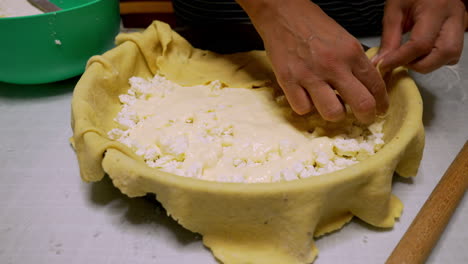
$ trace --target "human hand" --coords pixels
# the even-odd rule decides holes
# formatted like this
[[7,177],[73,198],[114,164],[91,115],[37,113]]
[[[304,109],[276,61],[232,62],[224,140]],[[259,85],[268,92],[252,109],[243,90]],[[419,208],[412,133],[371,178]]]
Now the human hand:
[[388,99],[385,84],[377,70],[366,56],[360,43],[344,29],[328,16],[317,6],[308,0],[292,0],[288,1],[268,0],[251,1],[247,0],[237,0],[248,14],[264,42],[267,53],[271,61],[276,77],[292,108],[297,114],[306,114],[315,108],[325,120],[338,121],[345,118],[345,108],[341,102],[339,96],[349,105],[357,119],[365,124],[373,121],[377,113],[384,113],[388,107]]
[[[387,0],[384,13],[381,47],[378,54],[373,60],[374,64],[381,61],[380,67],[382,71],[387,72],[399,66],[406,66],[415,71],[422,73],[428,73],[444,65],[452,65],[457,63],[460,57],[463,48],[464,34],[466,26],[466,13],[464,4],[459,0]],[[402,34],[411,31],[410,39],[401,45]]]

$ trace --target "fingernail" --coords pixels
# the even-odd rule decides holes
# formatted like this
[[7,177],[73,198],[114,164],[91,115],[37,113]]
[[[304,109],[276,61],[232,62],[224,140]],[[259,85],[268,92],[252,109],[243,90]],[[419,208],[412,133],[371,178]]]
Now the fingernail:
[[381,76],[385,76],[385,74],[386,74],[388,70],[384,67],[382,67],[384,60],[385,59],[379,59],[381,60],[377,61],[376,66],[377,69],[381,75]]
[[377,62],[383,58],[388,52],[387,51],[381,50],[379,48],[379,50],[375,56],[371,58],[372,63],[377,64]]
[[371,61],[374,65],[377,64],[378,59],[381,57],[379,54],[376,54],[375,56],[371,58]]

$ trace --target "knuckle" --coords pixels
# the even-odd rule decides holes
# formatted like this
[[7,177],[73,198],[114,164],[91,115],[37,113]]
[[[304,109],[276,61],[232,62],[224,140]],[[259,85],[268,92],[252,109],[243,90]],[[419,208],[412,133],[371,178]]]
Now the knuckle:
[[326,120],[331,121],[337,121],[341,120],[344,116],[343,106],[337,104],[335,105],[330,105],[324,108],[321,112],[322,117]]
[[346,47],[346,49],[343,49],[342,54],[344,55],[344,59],[347,61],[351,61],[361,63],[364,56],[363,53],[363,49],[361,44],[356,39],[352,39]]
[[310,91],[314,91],[318,88],[320,87],[318,83],[320,82],[318,79],[313,76],[305,76],[305,77],[301,79],[300,83],[306,90],[310,92]]
[[446,64],[449,65],[453,65],[458,64],[458,63],[460,59],[458,58],[454,58],[456,59],[451,60]]
[[300,82],[310,79],[313,73],[314,69],[312,65],[306,65],[303,67],[301,67],[295,71],[295,78]]
[[458,59],[461,55],[462,49],[459,45],[449,45],[451,46],[447,46],[443,51],[444,58],[445,57],[450,59],[450,61],[455,60],[459,61],[458,60]]
[[382,96],[386,93],[386,89],[385,84],[384,82],[379,80],[380,81],[376,81],[369,86],[371,87],[368,88],[371,93],[376,96]]
[[426,74],[431,72],[437,68],[439,68],[435,65],[427,63],[427,61],[422,61],[409,65],[411,70],[415,71],[422,74]]
[[321,75],[323,79],[329,80],[332,79],[337,78],[335,77],[339,76],[340,69],[342,65],[332,60],[331,60],[327,63],[325,62],[323,66],[323,70]]
[[309,105],[305,104],[301,104],[295,103],[297,104],[292,105],[293,111],[300,115],[303,115],[309,113],[311,111],[311,107]]
[[427,74],[431,72],[432,72],[433,69],[425,65],[414,65],[410,68],[413,70],[419,73],[423,74]]
[[327,48],[320,51],[321,57],[322,55],[324,59],[319,61],[321,61],[323,63],[321,64],[327,66],[325,65],[332,63],[336,63],[337,59],[336,54],[333,50]]
[[374,79],[379,76],[379,72],[378,72],[377,68],[375,68],[367,58],[366,56],[361,56],[358,60],[354,66],[352,70],[354,74],[356,74],[359,76],[366,76],[366,78],[371,78],[370,82],[376,82],[378,81]]
[[379,72],[376,70],[375,74],[375,78],[374,78],[370,88],[371,90],[371,92],[380,93],[386,93],[386,86],[385,82],[382,78]]
[[326,78],[332,76],[336,76],[337,72],[339,72],[340,64],[335,54],[324,54],[325,56],[321,59],[315,62],[308,65],[307,67],[309,71],[312,71],[317,73],[317,75],[323,77],[321,78]]
[[355,107],[355,109],[357,112],[366,113],[371,112],[375,110],[376,104],[375,99],[372,97],[366,97],[368,96],[361,98],[357,103]]
[[290,85],[295,83],[296,82],[293,76],[291,71],[286,68],[284,68],[276,71],[276,75],[280,83],[286,86],[290,86]]
[[314,47],[312,52],[315,54],[319,54],[321,56],[318,58],[324,58],[319,60],[320,61],[336,61],[337,59],[337,54],[336,49],[332,48],[336,45],[331,45],[333,44],[328,42],[326,43],[322,43],[322,45],[318,45],[315,47]]
[[358,54],[362,52],[363,52],[363,48],[360,42],[355,39],[354,40],[350,42],[349,52],[351,52],[353,54]]
[[[459,12],[463,14],[464,14],[465,10],[465,4],[461,1],[452,1],[449,3],[444,3],[448,6],[452,5],[452,10],[458,11]],[[445,2],[447,2],[446,0]]]
[[413,42],[413,46],[416,51],[417,52],[421,54],[425,54],[429,53],[432,49],[434,44],[427,40],[422,40],[420,41],[415,41]]

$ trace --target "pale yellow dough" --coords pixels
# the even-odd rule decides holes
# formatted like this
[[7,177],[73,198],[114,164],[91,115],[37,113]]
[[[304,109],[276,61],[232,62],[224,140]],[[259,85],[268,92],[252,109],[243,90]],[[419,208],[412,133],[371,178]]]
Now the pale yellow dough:
[[[219,80],[229,87],[262,87],[275,78],[264,52],[258,51],[228,55],[220,55],[210,52],[196,49],[162,22],[154,22],[144,33],[122,34],[117,37],[117,47],[102,56],[90,58],[86,71],[75,88],[72,104],[73,144],[78,157],[82,178],[86,181],[99,181],[107,172],[115,186],[130,197],[142,196],[148,193],[155,193],[169,215],[186,228],[203,236],[203,242],[210,248],[217,259],[224,263],[312,263],[318,252],[313,243],[313,238],[340,228],[354,216],[372,225],[385,228],[392,227],[396,218],[400,216],[403,205],[391,192],[391,184],[394,171],[405,177],[415,176],[421,159],[424,142],[424,132],[422,124],[422,101],[417,88],[403,67],[395,70],[389,87],[391,104],[384,128],[386,145],[375,155],[349,168],[332,173],[290,182],[252,184],[211,182],[177,176],[150,168],[128,147],[107,137],[107,132],[116,126],[113,120],[120,108],[118,96],[129,90],[128,79],[133,76],[148,78],[159,72],[174,82],[188,86],[208,83],[214,80]],[[368,52],[369,57],[375,54],[375,49]]]

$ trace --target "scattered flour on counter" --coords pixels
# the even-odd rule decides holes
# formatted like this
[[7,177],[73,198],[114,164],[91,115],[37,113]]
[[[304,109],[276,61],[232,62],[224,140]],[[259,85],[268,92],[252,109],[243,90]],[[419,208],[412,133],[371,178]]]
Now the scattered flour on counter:
[[42,14],[43,12],[32,5],[26,0],[0,0],[0,17],[8,17],[27,16],[31,15]]
[[110,138],[121,142],[134,150],[138,156],[143,157],[148,166],[178,175],[206,180],[228,182],[245,182],[249,183],[262,182],[290,181],[340,170],[352,165],[376,153],[384,145],[382,129],[384,120],[380,120],[367,127],[358,124],[350,112],[345,121],[337,124],[324,121],[317,114],[313,115],[299,116],[292,112],[283,95],[276,96],[272,88],[245,89],[225,87],[219,80],[203,85],[184,87],[168,80],[164,76],[156,75],[152,80],[134,77],[130,79],[131,88],[119,97],[122,107],[115,120],[119,126],[107,133]]

